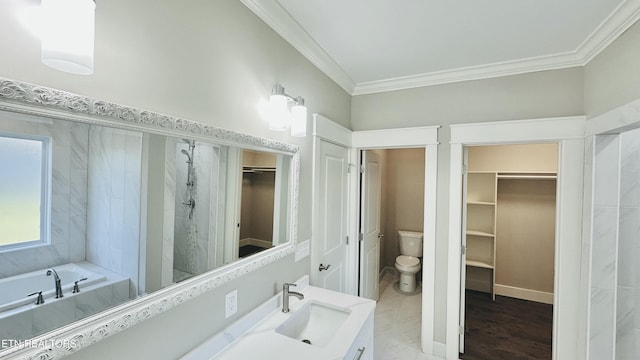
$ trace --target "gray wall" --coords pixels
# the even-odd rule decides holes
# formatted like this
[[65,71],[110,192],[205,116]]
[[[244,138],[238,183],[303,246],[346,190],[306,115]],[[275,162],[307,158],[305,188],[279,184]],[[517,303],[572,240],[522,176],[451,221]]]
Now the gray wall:
[[640,98],[640,23],[636,23],[623,34],[612,44],[589,63],[585,68],[585,114],[590,118]]
[[[96,15],[95,73],[90,76],[79,76],[58,72],[40,64],[40,41],[21,25],[18,19],[23,6],[38,4],[34,1],[24,2],[2,1],[0,7],[0,48],[7,49],[0,58],[0,77],[29,82],[105,100],[180,117],[225,128],[296,144],[301,146],[301,171],[299,240],[311,238],[311,218],[303,215],[311,213],[311,181],[312,137],[294,138],[285,133],[270,132],[264,120],[259,117],[257,107],[260,101],[267,101],[273,85],[280,82],[288,92],[305,98],[309,113],[319,112],[346,127],[350,127],[351,97],[301,55],[237,0],[191,1],[187,4],[166,0],[155,1],[147,0],[136,1],[115,0],[97,3]],[[243,277],[175,309],[80,352],[69,358],[82,359],[143,358],[174,359],[276,293],[281,282],[294,280],[309,272],[309,258],[295,264],[292,255],[260,271]],[[238,289],[239,312],[227,321],[223,319],[224,295],[231,289]],[[189,331],[176,327],[176,323],[190,323]],[[156,347],[163,343],[171,346]]]
[[[581,115],[583,114],[583,68],[572,68],[562,70],[549,71],[490,79],[449,84],[391,92],[356,96],[352,100],[352,126],[354,130],[364,130],[434,125],[441,125],[438,136],[440,145],[438,149],[437,206],[437,214],[449,214],[449,160],[450,124]],[[436,275],[434,341],[445,342],[447,296],[446,295],[448,227],[448,216],[437,216],[436,243]]]

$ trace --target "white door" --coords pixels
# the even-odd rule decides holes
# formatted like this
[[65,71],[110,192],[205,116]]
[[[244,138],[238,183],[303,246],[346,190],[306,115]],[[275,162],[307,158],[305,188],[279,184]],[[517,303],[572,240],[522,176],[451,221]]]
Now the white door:
[[359,258],[360,264],[359,291],[359,295],[370,299],[377,300],[379,293],[379,273],[380,239],[382,235],[380,231],[381,183],[381,166],[378,154],[371,151],[362,151],[361,198],[361,227],[360,231],[361,235]]
[[465,326],[466,286],[466,247],[467,239],[466,235],[467,203],[467,181],[468,179],[467,174],[468,152],[466,146],[463,150],[462,192],[462,207],[461,238],[461,246],[462,252],[461,252],[460,291],[460,312],[459,335],[459,352],[464,354]]
[[346,292],[346,267],[347,237],[348,231],[347,224],[348,216],[347,212],[348,190],[348,149],[322,140],[317,140],[316,165],[314,169],[314,177],[317,182],[314,204],[314,221],[317,221],[316,229],[312,243],[313,253],[311,268],[312,281],[317,286],[340,292]]

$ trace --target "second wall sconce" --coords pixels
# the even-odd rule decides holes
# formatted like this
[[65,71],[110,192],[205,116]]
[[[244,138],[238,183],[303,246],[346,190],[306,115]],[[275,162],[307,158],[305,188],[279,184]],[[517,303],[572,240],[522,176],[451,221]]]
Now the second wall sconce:
[[[301,96],[295,97],[286,94],[283,86],[278,84],[273,87],[269,103],[270,103],[269,128],[275,131],[283,131],[290,127],[291,131],[291,136],[298,137],[306,137],[307,109],[304,104],[304,100]],[[289,102],[293,103],[289,111]]]

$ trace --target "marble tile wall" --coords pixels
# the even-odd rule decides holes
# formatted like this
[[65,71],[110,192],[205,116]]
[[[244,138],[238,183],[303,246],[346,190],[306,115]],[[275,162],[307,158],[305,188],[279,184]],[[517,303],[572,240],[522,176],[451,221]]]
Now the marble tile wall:
[[619,164],[620,143],[618,135],[602,135],[595,138],[594,161],[593,207],[592,232],[590,301],[589,324],[589,359],[614,359],[615,329],[616,274],[618,226]]
[[112,128],[91,127],[90,132],[88,191],[86,260],[122,275],[128,276],[131,280],[130,286],[131,296],[135,296],[137,292],[140,227],[141,189],[142,133]]
[[51,204],[51,231],[50,244],[31,248],[8,251],[0,254],[0,278],[6,277],[67,263],[85,260],[86,215],[87,207],[88,139],[89,125],[59,120],[47,120],[30,117],[0,113],[0,131],[7,133],[18,133],[51,137],[52,163]]
[[640,256],[640,130],[634,130],[617,135],[607,135],[597,136],[595,141],[594,182],[594,197],[592,225],[591,272],[589,327],[589,359],[601,359],[631,360],[640,358],[640,347],[638,343],[640,331],[640,293],[640,265],[637,260]]
[[193,169],[193,180],[195,184],[193,195],[196,202],[196,206],[191,219],[189,219],[189,207],[182,204],[189,202],[189,192],[186,185],[188,167],[186,162],[187,158],[181,151],[189,149],[188,143],[178,142],[176,148],[175,201],[174,255],[173,260],[174,269],[191,274],[199,274],[208,270],[209,247],[212,246],[210,238],[215,235],[215,228],[211,229],[212,224],[215,225],[215,221],[210,222],[210,204],[215,204],[211,197],[216,192],[211,189],[217,189],[217,177],[211,175],[218,172],[211,168],[218,163],[217,152],[211,145],[197,143],[194,150]]
[[637,337],[640,332],[640,274],[640,265],[637,260],[640,256],[640,130],[633,130],[621,134],[620,161],[620,195],[617,280],[616,321],[616,328],[615,355],[617,360],[630,360],[640,358],[640,352],[637,343]]

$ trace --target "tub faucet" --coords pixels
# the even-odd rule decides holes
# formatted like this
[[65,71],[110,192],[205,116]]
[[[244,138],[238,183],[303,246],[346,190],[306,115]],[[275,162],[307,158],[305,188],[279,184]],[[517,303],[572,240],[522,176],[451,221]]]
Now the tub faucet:
[[290,291],[289,292],[289,287],[292,286],[297,286],[296,284],[290,283],[284,283],[283,286],[283,305],[282,312],[287,313],[289,312],[289,298],[290,296],[294,296],[299,299],[304,299],[304,295],[298,292]]
[[61,284],[61,280],[56,271],[52,268],[51,268],[47,270],[46,275],[49,276],[53,274],[54,277],[56,294],[55,298],[62,298],[63,296]]

